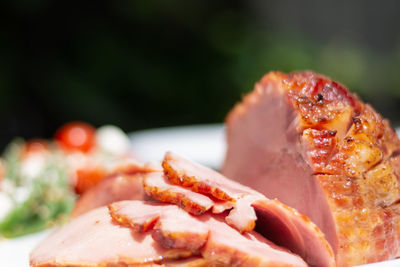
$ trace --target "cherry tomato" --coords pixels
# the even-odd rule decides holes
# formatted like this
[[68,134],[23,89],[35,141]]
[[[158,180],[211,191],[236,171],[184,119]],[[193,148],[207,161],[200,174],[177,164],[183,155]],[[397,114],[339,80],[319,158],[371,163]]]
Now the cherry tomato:
[[100,181],[106,176],[106,170],[103,168],[99,166],[95,166],[91,167],[87,167],[76,170],[76,176],[77,178],[75,186],[75,190],[78,194],[82,194],[89,189],[95,185]]
[[35,153],[39,153],[43,154],[48,152],[49,150],[49,144],[46,140],[40,139],[33,139],[26,142],[26,143],[23,149],[22,154],[23,156],[27,156],[30,154]]
[[88,124],[83,122],[71,122],[64,125],[57,131],[55,135],[55,139],[62,149],[66,151],[80,151],[85,153],[90,151],[94,147],[96,143],[95,132],[95,128]]

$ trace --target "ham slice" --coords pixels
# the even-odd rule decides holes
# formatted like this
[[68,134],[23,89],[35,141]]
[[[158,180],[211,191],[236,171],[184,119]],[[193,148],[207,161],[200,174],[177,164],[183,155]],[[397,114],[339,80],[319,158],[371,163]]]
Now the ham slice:
[[144,199],[144,192],[142,184],[142,180],[143,174],[137,174],[129,176],[123,175],[115,175],[106,177],[93,187],[84,193],[77,201],[75,205],[72,213],[72,217],[76,217],[88,211],[99,207],[104,206],[113,202],[123,200],[139,200]]
[[[166,205],[159,203],[150,204],[137,201],[121,201],[109,205],[110,214],[113,219],[123,225],[134,226],[131,228],[135,231],[141,230],[141,232],[153,230],[152,237],[165,248],[174,248],[187,249],[195,254],[200,252],[200,248],[204,245],[208,237],[209,228],[204,223],[201,217],[195,217],[191,216],[186,212],[176,206]],[[155,223],[149,224],[150,221]]]
[[164,176],[162,172],[157,172],[145,175],[143,180],[143,184],[146,194],[162,202],[172,203],[179,206],[188,212],[192,214],[198,215],[204,213],[212,207],[213,207],[214,203],[211,199],[201,194],[189,191],[185,189],[175,185],[170,184],[165,181]]
[[355,265],[394,258],[400,255],[399,215],[395,212],[400,198],[398,154],[400,150],[400,142],[390,125],[370,106],[361,102],[358,97],[352,94],[342,85],[326,77],[310,72],[287,74],[272,72],[263,77],[250,94],[230,112],[226,120],[228,149],[223,170],[223,174],[245,185],[255,188],[268,197],[275,198],[307,215],[324,233],[335,252],[338,266]]
[[[335,262],[332,249],[321,231],[308,218],[276,200],[271,200],[254,190],[228,179],[212,169],[199,165],[169,151],[165,156],[163,163],[165,177],[155,173],[145,176],[144,181],[145,191],[160,201],[176,204],[176,201],[169,201],[175,197],[168,197],[168,186],[172,190],[176,190],[177,185],[182,186],[179,193],[186,202],[183,208],[201,206],[204,201],[193,197],[194,192],[201,192],[203,197],[208,197],[219,210],[230,209],[229,214],[224,218],[227,223],[241,232],[251,232],[256,225],[259,232],[274,242],[290,249],[304,258],[312,266],[334,266]],[[147,184],[152,184],[149,190]],[[164,192],[158,195],[160,191]],[[164,180],[168,179],[169,183]]]
[[[52,234],[31,253],[31,266],[37,267],[52,266],[133,266],[141,265],[182,266],[282,266],[291,266],[306,267],[307,265],[301,258],[273,244],[255,232],[250,232],[243,235],[229,226],[217,215],[208,215],[192,216],[176,206],[139,201],[122,201],[109,205],[109,209],[102,207],[91,211],[75,219],[69,224]],[[149,227],[144,227],[148,221],[157,221]]]
[[108,176],[80,196],[75,205],[72,213],[72,217],[78,216],[92,209],[107,205],[113,202],[123,200],[143,200],[145,195],[142,184],[142,176],[148,173],[160,171],[162,169],[155,164],[143,164],[133,160],[125,160],[116,163],[109,167]]
[[184,187],[191,188],[192,191],[213,196],[215,198],[224,201],[230,201],[238,199],[242,196],[251,194],[256,196],[263,197],[260,193],[250,188],[237,183],[228,179],[219,173],[211,169],[186,159],[171,152],[167,152],[162,163],[163,169],[166,176],[170,182]]
[[[306,266],[304,262],[297,256],[293,255],[284,249],[272,244],[260,235],[254,232],[242,235],[234,229],[227,225],[219,215],[209,216],[211,215],[192,216],[175,206],[158,206],[159,215],[153,215],[159,219],[154,227],[153,234],[153,238],[158,241],[165,247],[186,249],[196,253],[197,250],[209,264],[215,266],[281,266]],[[132,226],[142,221],[142,215],[146,215],[139,206],[148,204],[135,201],[124,201],[111,204],[109,210],[118,210],[117,213],[112,214],[113,219],[116,215],[132,220]],[[151,205],[150,216],[153,214],[157,206]],[[140,215],[134,212],[139,209],[142,211]]]
[[[188,160],[178,155],[171,152],[167,152],[162,163],[164,170],[165,176],[170,182],[188,189],[192,191],[207,195],[222,202],[229,203],[221,207],[233,208],[226,219],[229,224],[242,232],[254,230],[255,222],[256,218],[254,209],[251,206],[251,202],[256,200],[265,198],[263,195],[247,187],[230,180],[223,176],[219,173],[211,169]],[[217,207],[215,210],[219,212],[224,208]]]
[[130,228],[124,227],[114,222],[109,214],[107,207],[101,207],[84,214],[75,219],[70,223],[53,233],[31,252],[30,261],[31,266],[35,267],[68,266],[86,267],[97,266],[120,266],[154,264],[164,261],[190,257],[192,253],[186,250],[170,250],[163,247],[153,240],[150,234],[132,232]]
[[209,238],[202,253],[203,257],[207,259],[211,262],[215,262],[214,266],[234,266],[238,265],[245,266],[299,266],[309,266],[302,261],[299,261],[300,258],[288,257],[286,252],[275,245],[268,241],[256,232],[249,232],[241,236],[235,229],[229,227],[220,220],[212,218],[208,221],[212,230],[211,230]]

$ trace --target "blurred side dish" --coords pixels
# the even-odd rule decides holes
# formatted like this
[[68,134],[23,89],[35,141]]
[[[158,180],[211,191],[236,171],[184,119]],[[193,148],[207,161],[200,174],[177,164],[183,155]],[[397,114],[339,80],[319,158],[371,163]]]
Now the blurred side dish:
[[106,176],[108,170],[114,162],[132,158],[129,139],[123,131],[115,126],[107,125],[96,129],[92,126],[83,122],[71,122],[62,126],[56,133],[53,140],[35,139],[27,141],[20,139],[13,140],[5,150],[0,160],[0,238],[11,238],[39,231],[67,220],[79,195],[91,188]]

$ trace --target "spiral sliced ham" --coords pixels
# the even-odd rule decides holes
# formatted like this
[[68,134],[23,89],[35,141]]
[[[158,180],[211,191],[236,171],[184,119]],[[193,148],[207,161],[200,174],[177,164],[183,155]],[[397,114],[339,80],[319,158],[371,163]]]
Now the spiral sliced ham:
[[399,162],[400,142],[390,125],[370,106],[361,102],[359,98],[350,92],[342,85],[326,77],[310,72],[287,74],[272,72],[263,77],[250,94],[230,112],[226,120],[228,149],[222,174],[243,184],[254,188],[269,197],[275,198],[307,215],[324,233],[335,252],[338,266],[354,265],[394,258],[400,255],[399,210],[400,189],[399,182],[400,167]]

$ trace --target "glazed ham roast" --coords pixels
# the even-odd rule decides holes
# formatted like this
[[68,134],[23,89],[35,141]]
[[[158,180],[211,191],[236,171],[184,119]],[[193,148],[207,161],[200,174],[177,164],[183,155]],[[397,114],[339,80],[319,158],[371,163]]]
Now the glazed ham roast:
[[270,198],[276,198],[306,215],[324,232],[335,253],[338,266],[347,266],[391,259],[399,256],[400,224],[399,192],[400,158],[400,142],[387,120],[383,119],[370,105],[362,103],[356,95],[352,94],[342,85],[324,76],[309,72],[287,74],[273,72],[264,76],[252,92],[245,97],[228,115],[226,122],[228,150],[222,173],[228,177],[256,189]]
[[37,267],[62,266],[135,266],[139,265],[168,266],[310,266],[335,267],[334,253],[323,234],[307,217],[281,203],[277,200],[271,200],[254,190],[226,178],[219,173],[190,161],[172,153],[167,153],[162,163],[163,172],[149,172],[142,175],[144,192],[155,199],[154,201],[130,200],[116,202],[90,211],[76,218],[69,224],[58,230],[40,244],[31,254],[31,266]]

